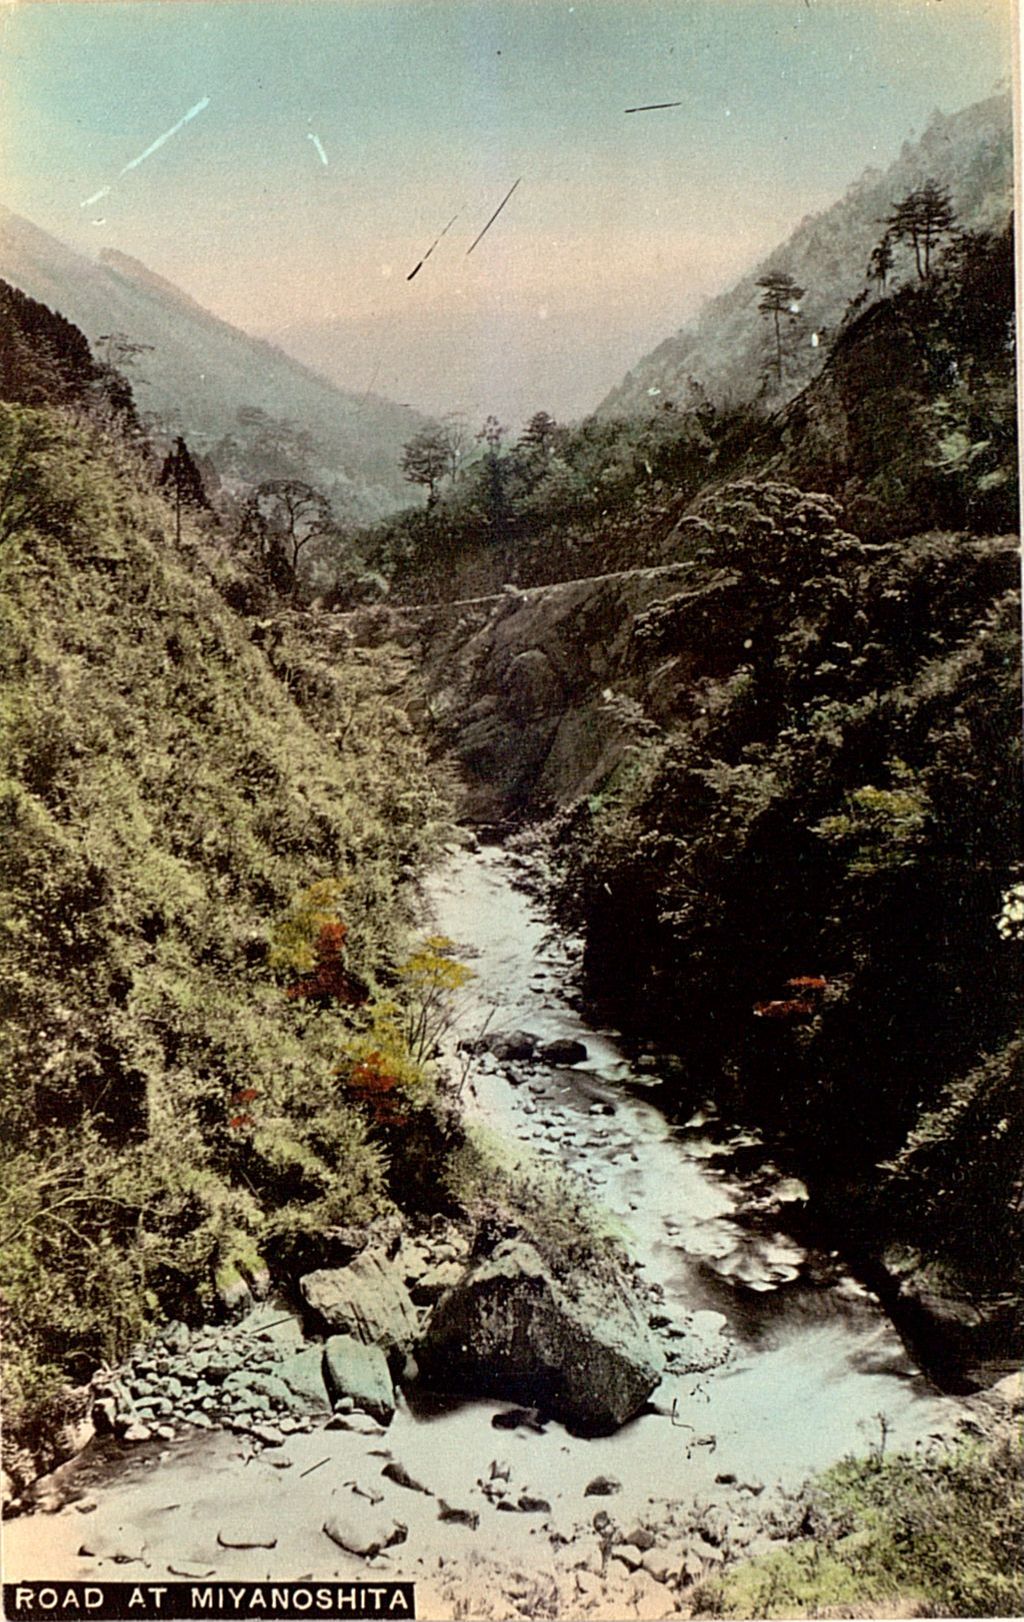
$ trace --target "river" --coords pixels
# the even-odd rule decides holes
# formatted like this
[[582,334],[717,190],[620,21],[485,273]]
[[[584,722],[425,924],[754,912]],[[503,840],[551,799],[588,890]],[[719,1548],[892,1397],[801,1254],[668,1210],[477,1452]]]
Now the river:
[[[719,1120],[711,1099],[685,1123],[671,1124],[659,1109],[656,1068],[632,1068],[613,1033],[593,1029],[571,1004],[573,943],[553,938],[537,904],[516,883],[516,858],[491,848],[456,851],[430,879],[426,901],[433,928],[450,937],[474,971],[452,1038],[523,1029],[543,1039],[578,1037],[588,1056],[573,1067],[505,1066],[488,1054],[475,1059],[464,1086],[468,1110],[531,1163],[568,1167],[611,1218],[650,1286],[669,1339],[686,1347],[645,1413],[608,1438],[571,1437],[559,1424],[495,1431],[491,1421],[509,1406],[499,1402],[436,1401],[401,1407],[384,1437],[316,1428],[264,1453],[230,1432],[189,1433],[168,1444],[93,1444],[65,1474],[48,1514],[25,1515],[5,1527],[7,1578],[160,1580],[177,1575],[251,1581],[365,1576],[366,1564],[336,1548],[322,1533],[326,1502],[338,1482],[379,1478],[382,1458],[395,1459],[436,1497],[384,1483],[385,1502],[408,1527],[408,1541],[376,1559],[374,1569],[419,1582],[421,1616],[675,1615],[678,1591],[648,1577],[643,1593],[618,1561],[607,1581],[596,1555],[595,1510],[606,1504],[620,1527],[652,1526],[678,1567],[687,1557],[696,1506],[740,1527],[815,1470],[879,1444],[910,1447],[954,1427],[961,1405],[940,1393],[916,1369],[876,1299],[844,1269],[841,1257],[808,1247],[799,1217],[807,1191],[777,1169],[755,1135]],[[495,1462],[508,1467],[513,1485],[548,1501],[548,1516],[498,1514],[481,1490]],[[224,1548],[224,1517],[267,1531],[266,1547]],[[480,1511],[477,1528],[437,1521],[438,1498]],[[593,1499],[585,1487],[601,1474],[615,1479],[614,1497]],[[740,1541],[760,1547],[748,1526]]]

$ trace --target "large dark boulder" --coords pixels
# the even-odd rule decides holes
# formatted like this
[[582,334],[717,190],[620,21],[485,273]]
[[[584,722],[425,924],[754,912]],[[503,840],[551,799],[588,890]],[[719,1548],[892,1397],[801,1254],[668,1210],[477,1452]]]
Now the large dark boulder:
[[487,1048],[501,1062],[533,1059],[538,1045],[538,1038],[530,1032],[517,1030],[509,1033],[496,1033],[484,1039]]
[[539,1049],[537,1056],[542,1062],[552,1065],[574,1065],[588,1058],[588,1049],[582,1041],[574,1038],[558,1038],[543,1044]]
[[474,1395],[493,1396],[530,1405],[586,1434],[610,1433],[638,1412],[660,1381],[662,1364],[643,1314],[622,1275],[592,1272],[557,1281],[547,1272],[535,1248],[516,1237],[502,1241],[490,1256],[479,1261],[438,1301],[416,1354],[424,1384]]

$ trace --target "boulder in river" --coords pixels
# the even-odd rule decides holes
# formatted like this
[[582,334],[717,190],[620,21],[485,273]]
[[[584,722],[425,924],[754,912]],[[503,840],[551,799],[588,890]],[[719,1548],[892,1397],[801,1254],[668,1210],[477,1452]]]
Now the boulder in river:
[[543,1044],[538,1050],[537,1058],[550,1065],[574,1065],[588,1058],[588,1049],[582,1041],[574,1038],[559,1038]]
[[309,1346],[295,1353],[277,1365],[277,1373],[293,1395],[292,1408],[301,1412],[314,1413],[328,1410],[330,1405],[323,1376],[323,1360],[320,1346]]
[[484,1039],[488,1050],[497,1058],[502,1061],[528,1060],[534,1058],[538,1045],[538,1038],[529,1032],[518,1030],[510,1033],[497,1033]]
[[521,1238],[502,1240],[491,1255],[477,1262],[436,1305],[417,1353],[424,1384],[526,1403],[581,1431],[594,1434],[613,1431],[639,1411],[661,1379],[661,1361],[639,1305],[621,1275],[576,1272],[563,1281],[550,1276],[535,1248]]
[[378,1345],[385,1351],[397,1350],[403,1353],[410,1351],[419,1336],[419,1321],[400,1268],[379,1249],[362,1252],[345,1268],[317,1270],[300,1279],[300,1288],[307,1305],[328,1331],[351,1335],[364,1343]]
[[330,1336],[323,1349],[323,1380],[329,1395],[336,1402],[350,1397],[354,1406],[371,1415],[382,1424],[388,1425],[395,1414],[395,1395],[385,1355],[378,1346],[365,1344],[349,1334]]

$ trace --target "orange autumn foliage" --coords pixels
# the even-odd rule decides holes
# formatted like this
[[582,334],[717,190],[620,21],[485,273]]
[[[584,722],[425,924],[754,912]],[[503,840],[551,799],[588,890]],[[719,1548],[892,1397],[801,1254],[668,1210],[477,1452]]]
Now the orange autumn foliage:
[[344,966],[344,944],[348,931],[346,925],[338,919],[321,924],[314,946],[314,966],[311,973],[302,976],[287,987],[286,996],[291,1000],[305,999],[325,1004],[333,1002],[348,1006],[358,1006],[367,1000],[367,990],[358,977],[350,973]]

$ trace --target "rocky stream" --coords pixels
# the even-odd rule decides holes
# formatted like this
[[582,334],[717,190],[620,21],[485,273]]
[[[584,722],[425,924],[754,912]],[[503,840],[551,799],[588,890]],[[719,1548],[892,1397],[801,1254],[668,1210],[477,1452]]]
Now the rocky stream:
[[779,1169],[758,1137],[720,1119],[711,1100],[679,1124],[661,1113],[656,1056],[628,1062],[613,1033],[590,1028],[572,1005],[573,943],[552,937],[538,907],[517,883],[517,857],[491,848],[455,851],[429,884],[430,913],[475,972],[455,1035],[467,1043],[488,1033],[465,1078],[465,1105],[487,1130],[518,1145],[526,1161],[568,1169],[613,1224],[633,1260],[632,1298],[645,1304],[636,1332],[654,1389],[618,1424],[619,1364],[598,1425],[575,1424],[572,1396],[559,1418],[521,1398],[463,1398],[418,1384],[408,1361],[428,1313],[444,1313],[468,1266],[468,1240],[450,1223],[413,1235],[393,1224],[366,1238],[338,1235],[334,1265],[302,1280],[306,1314],[268,1298],[237,1322],[197,1329],[172,1324],[124,1365],[93,1382],[95,1436],[71,1462],[36,1485],[32,1510],[5,1525],[6,1578],[269,1581],[391,1576],[415,1581],[421,1617],[666,1617],[692,1614],[700,1583],[731,1559],[768,1550],[797,1533],[800,1484],[809,1473],[877,1442],[920,1447],[971,1422],[971,1404],[938,1392],[913,1365],[877,1300],[847,1271],[838,1253],[815,1249],[801,1220],[807,1189]]

